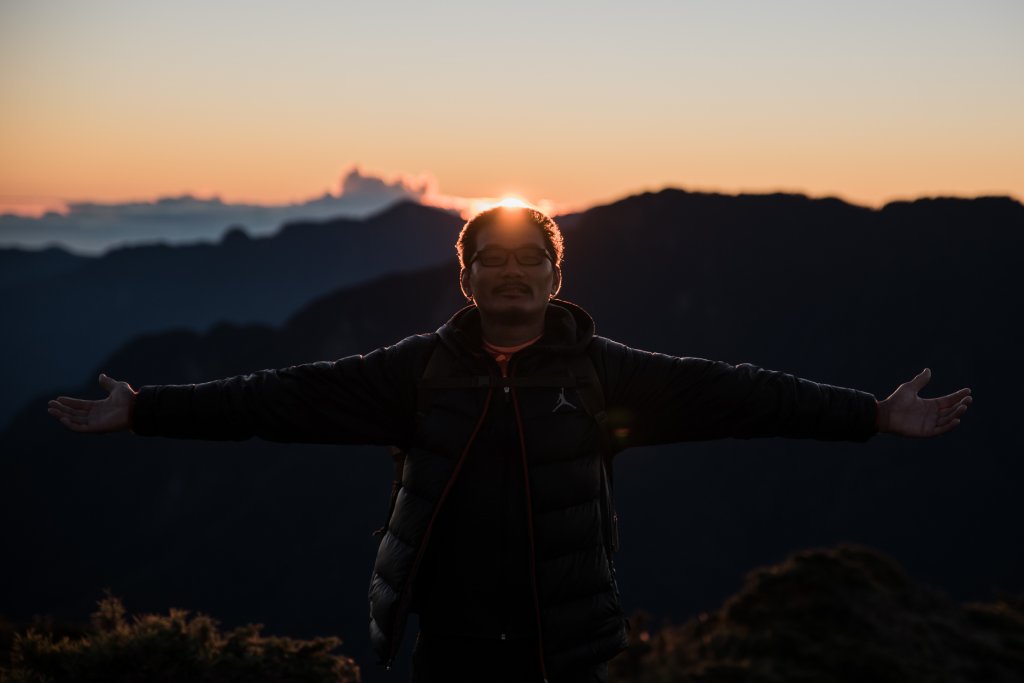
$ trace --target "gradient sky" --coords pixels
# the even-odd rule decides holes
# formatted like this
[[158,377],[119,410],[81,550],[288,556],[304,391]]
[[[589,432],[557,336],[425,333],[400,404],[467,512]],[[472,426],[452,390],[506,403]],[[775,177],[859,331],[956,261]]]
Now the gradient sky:
[[0,210],[78,200],[118,201],[186,193],[268,203],[302,200],[332,189],[352,163],[386,178],[429,176],[443,194],[467,197],[514,195],[580,206],[669,185],[693,190],[806,192],[876,206],[890,199],[939,194],[1024,194],[1024,3],[1017,1],[705,2],[386,2],[256,1],[2,0],[0,15]]

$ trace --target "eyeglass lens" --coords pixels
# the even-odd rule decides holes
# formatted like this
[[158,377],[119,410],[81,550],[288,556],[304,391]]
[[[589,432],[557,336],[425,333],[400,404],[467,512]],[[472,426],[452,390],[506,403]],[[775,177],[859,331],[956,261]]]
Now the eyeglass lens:
[[510,253],[514,253],[517,261],[520,265],[529,266],[539,265],[543,262],[547,254],[545,250],[532,247],[526,247],[513,250],[509,250],[498,248],[489,248],[478,252],[477,256],[482,265],[491,267],[504,265],[507,261]]

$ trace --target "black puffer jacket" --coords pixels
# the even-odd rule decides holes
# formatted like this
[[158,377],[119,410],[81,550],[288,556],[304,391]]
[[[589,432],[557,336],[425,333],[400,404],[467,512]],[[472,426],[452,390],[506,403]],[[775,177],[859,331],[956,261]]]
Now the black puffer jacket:
[[[197,385],[142,386],[134,404],[133,429],[137,434],[210,439],[245,439],[253,436],[285,442],[397,444],[408,450],[402,488],[375,563],[369,592],[371,641],[382,662],[390,662],[400,644],[420,567],[434,527],[469,458],[519,456],[527,511],[528,568],[542,669],[549,673],[608,660],[626,646],[626,626],[603,541],[600,476],[600,434],[573,389],[563,393],[573,408],[556,408],[563,394],[556,388],[469,389],[434,390],[427,413],[417,418],[417,383],[437,342],[443,344],[458,358],[457,375],[498,375],[497,365],[481,348],[478,310],[466,306],[434,334],[415,335],[367,354],[253,373]],[[558,299],[549,304],[543,338],[512,357],[510,376],[568,374],[567,359],[574,354],[588,354],[600,379],[616,448],[729,437],[746,438],[766,436],[863,441],[875,434],[876,403],[872,394],[808,381],[782,372],[691,357],[676,357],[634,349],[595,335],[592,318],[578,306]]]

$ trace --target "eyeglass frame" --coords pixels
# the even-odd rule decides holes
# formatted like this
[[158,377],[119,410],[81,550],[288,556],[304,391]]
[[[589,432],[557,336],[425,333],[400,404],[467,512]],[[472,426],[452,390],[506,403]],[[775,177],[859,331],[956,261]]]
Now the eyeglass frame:
[[487,252],[500,252],[504,253],[504,259],[501,263],[493,265],[488,265],[481,262],[481,267],[490,268],[496,268],[505,266],[508,262],[510,256],[514,256],[518,265],[526,267],[534,267],[542,264],[543,260],[535,264],[525,264],[520,260],[518,252],[528,249],[534,249],[542,253],[544,258],[548,259],[554,266],[554,259],[549,250],[545,248],[530,245],[509,249],[501,247],[488,247],[482,250],[476,251],[467,265],[469,269],[482,253]]

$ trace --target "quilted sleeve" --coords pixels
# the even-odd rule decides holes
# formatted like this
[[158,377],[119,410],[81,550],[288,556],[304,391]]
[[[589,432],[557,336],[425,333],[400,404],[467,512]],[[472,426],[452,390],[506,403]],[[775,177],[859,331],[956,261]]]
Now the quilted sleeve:
[[865,441],[877,433],[876,418],[877,404],[874,395],[863,391],[819,383],[779,371],[764,369],[748,363],[737,365],[695,357],[679,357],[635,349],[604,338],[596,338],[591,353],[605,392],[609,424],[622,447],[733,437],[746,439],[773,436],[827,440]]
[[255,437],[278,442],[392,444],[403,443],[412,427],[415,408],[415,374],[418,360],[428,343],[425,335],[418,335],[362,355],[354,355],[331,361],[320,361],[277,369],[269,369],[198,384],[176,385],[146,385],[139,389],[132,414],[132,431],[139,435],[214,440],[242,440]]

